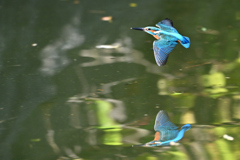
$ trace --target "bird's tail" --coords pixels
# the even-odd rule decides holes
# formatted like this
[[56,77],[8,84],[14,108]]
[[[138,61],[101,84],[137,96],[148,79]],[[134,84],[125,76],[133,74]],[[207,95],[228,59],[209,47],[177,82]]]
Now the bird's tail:
[[183,47],[188,48],[190,47],[190,39],[187,37],[183,36],[183,38],[180,43]]

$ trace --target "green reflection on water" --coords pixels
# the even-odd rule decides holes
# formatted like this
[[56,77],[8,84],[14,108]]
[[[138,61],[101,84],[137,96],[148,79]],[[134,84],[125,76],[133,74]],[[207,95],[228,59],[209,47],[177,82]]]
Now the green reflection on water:
[[121,128],[115,121],[114,119],[110,117],[110,113],[113,107],[112,104],[106,101],[96,100],[94,103],[96,104],[92,107],[96,107],[97,111],[97,114],[99,125],[97,128],[103,129],[104,132],[103,141],[102,143],[106,145],[122,145],[122,137],[121,133],[120,133],[122,129]]
[[[28,0],[19,2],[2,1],[0,8],[2,17],[0,31],[0,68],[1,72],[0,83],[1,92],[0,109],[0,159],[128,159],[240,159],[239,135],[240,103],[240,87],[239,29],[239,1],[216,0],[211,2],[207,1],[159,1],[155,0],[151,2],[139,0],[133,8],[129,6],[129,1],[63,1],[47,1]],[[133,32],[129,27],[152,25],[167,17],[173,19],[174,25],[180,33],[190,37],[192,44],[188,50],[177,46],[171,54],[166,67],[158,67],[155,63],[152,48],[153,38],[143,33]],[[167,110],[174,122],[179,126],[186,123],[192,123],[193,127],[180,142],[180,146],[168,148],[132,148],[131,145],[152,140],[154,119],[160,109]],[[96,48],[97,45],[111,45],[116,47],[110,49]],[[220,138],[225,134],[235,137],[233,141]],[[111,23],[100,20],[106,16],[113,16]]]

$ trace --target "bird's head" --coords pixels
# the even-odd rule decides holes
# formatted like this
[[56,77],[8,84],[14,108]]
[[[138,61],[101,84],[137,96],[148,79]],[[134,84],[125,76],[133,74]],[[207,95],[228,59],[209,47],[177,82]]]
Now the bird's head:
[[148,27],[141,28],[139,27],[134,27],[130,29],[145,31],[143,32],[145,32],[153,36],[157,39],[159,39],[159,36],[158,35],[160,32],[161,31],[160,28],[148,26]]

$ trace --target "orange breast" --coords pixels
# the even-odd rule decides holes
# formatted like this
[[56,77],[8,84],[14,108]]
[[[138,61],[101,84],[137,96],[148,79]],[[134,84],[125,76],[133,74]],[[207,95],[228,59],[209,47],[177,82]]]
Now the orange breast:
[[[159,36],[157,35],[153,35],[153,37],[156,37],[154,38],[159,39]],[[148,30],[153,33],[156,31],[154,30]]]
[[152,35],[157,39],[159,39],[159,36],[157,35]]
[[154,140],[156,141],[160,140],[160,135],[161,137],[160,132],[157,132],[156,131]]

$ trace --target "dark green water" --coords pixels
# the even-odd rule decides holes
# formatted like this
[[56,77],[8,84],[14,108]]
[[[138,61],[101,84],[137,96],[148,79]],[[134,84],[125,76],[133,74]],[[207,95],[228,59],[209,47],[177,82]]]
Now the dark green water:
[[[193,1],[187,0],[117,1],[103,0],[97,1],[75,0],[61,0],[47,1],[35,0],[13,1],[1,0],[0,5],[0,72],[0,160],[20,160],[70,160],[75,159],[132,160],[136,159],[143,160],[178,160],[182,159],[217,160],[235,160],[240,159],[240,56],[239,36],[240,28],[240,3],[236,0]],[[152,49],[153,36],[129,29],[133,27],[153,26],[158,22],[167,17],[173,20],[175,28],[183,35],[190,37],[191,41],[190,49],[186,49],[179,45],[171,53],[166,66],[158,67],[155,61]],[[131,146],[135,144],[145,143],[152,140],[154,135],[153,127],[156,114],[162,108],[169,113],[172,122],[179,126],[188,123],[192,124],[192,129],[186,132],[180,146],[145,148]],[[99,45],[112,45],[116,48],[109,49],[95,48]],[[222,138],[224,134],[234,137],[233,142]],[[102,21],[101,17],[112,16],[112,21]]]

